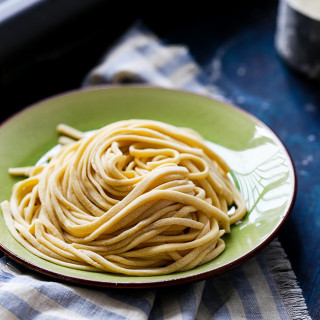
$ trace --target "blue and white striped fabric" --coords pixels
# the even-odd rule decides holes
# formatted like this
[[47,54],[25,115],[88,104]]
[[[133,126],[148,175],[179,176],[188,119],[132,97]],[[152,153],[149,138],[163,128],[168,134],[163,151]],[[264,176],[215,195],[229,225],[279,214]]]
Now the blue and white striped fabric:
[[130,83],[144,83],[169,88],[183,89],[203,94],[211,94],[220,99],[225,99],[216,87],[209,85],[199,67],[194,61],[186,47],[175,45],[165,45],[159,41],[159,39],[144,26],[138,23],[125,34],[120,40],[102,59],[101,63],[90,72],[84,81],[83,86],[87,86],[99,84]]
[[[203,281],[171,288],[134,290],[124,289],[93,288],[59,282],[28,270],[4,256],[0,259],[0,318],[5,320],[16,319],[30,320],[73,319],[77,320],[88,319],[138,319],[187,319],[205,320],[210,319],[282,319],[310,319],[302,294],[288,260],[279,242],[275,240],[258,255],[240,266],[222,275]],[[105,83],[134,82],[145,83],[170,88],[177,88],[222,97],[218,89],[212,86],[207,85],[201,71],[185,47],[181,46],[165,45],[154,35],[144,27],[135,24],[124,36],[103,58],[100,64],[90,72],[84,81],[83,86]]]

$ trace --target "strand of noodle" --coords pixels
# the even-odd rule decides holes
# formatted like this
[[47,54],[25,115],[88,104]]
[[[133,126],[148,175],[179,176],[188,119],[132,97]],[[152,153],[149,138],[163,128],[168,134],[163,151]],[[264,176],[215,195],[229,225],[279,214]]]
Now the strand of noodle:
[[245,204],[238,190],[231,182],[228,181],[226,182],[229,187],[232,188],[234,195],[234,201],[237,207],[237,209],[229,218],[231,224],[232,224],[242,219],[245,215],[247,211]]
[[10,175],[19,176],[26,176],[26,177],[30,176],[31,173],[33,169],[33,166],[29,166],[27,167],[21,167],[9,168],[8,172],[9,172]]
[[216,258],[220,253],[224,251],[225,247],[225,243],[220,237],[217,242],[217,245],[215,249],[203,256],[201,263],[202,264],[206,263]]
[[213,220],[214,228],[211,229],[208,233],[197,239],[191,242],[185,243],[176,243],[164,244],[154,247],[148,247],[141,249],[133,251],[123,253],[123,256],[128,257],[138,257],[142,255],[145,256],[151,256],[160,253],[171,251],[191,249],[202,245],[205,243],[209,242],[210,240],[217,239],[220,233],[218,225],[216,221],[217,220]]
[[204,246],[201,248],[199,248],[199,252],[202,248],[203,250],[204,251],[197,253],[197,254],[195,259],[191,260],[191,262],[184,267],[179,270],[183,271],[191,269],[198,265],[201,265],[216,258],[225,248],[225,246],[224,241],[219,238],[216,243],[215,241],[214,243],[208,246]]
[[[186,134],[187,130],[178,130],[174,127],[170,125],[166,124],[160,124],[155,122],[149,121],[151,122],[142,122],[141,124],[148,127],[152,129],[153,128],[156,130],[162,130],[165,132],[170,132],[171,135],[174,139],[186,141],[187,144],[190,145],[197,147],[201,149],[212,159],[216,160],[221,168],[226,172],[228,172],[231,170],[224,160],[220,157],[211,149],[201,141],[203,139],[199,139],[199,135],[194,132],[192,134],[188,135]],[[188,133],[192,132],[189,128]]]
[[62,145],[67,145],[72,144],[76,141],[73,139],[65,136],[61,136],[60,138],[59,136],[58,143]]
[[[60,256],[54,254],[46,248],[41,245],[23,226],[17,223],[15,224],[12,218],[11,214],[10,205],[8,201],[1,202],[1,207],[5,221],[8,227],[11,234],[25,247],[32,253],[42,258],[50,261],[57,264],[72,268],[76,268],[81,270],[94,271],[99,271],[99,269],[93,268],[91,266],[80,264],[75,264],[74,262],[62,259]],[[19,233],[20,232],[24,237],[22,237]]]
[[135,209],[140,206],[147,201],[151,201],[159,199],[162,199],[181,202],[186,205],[191,205],[196,207],[208,215],[216,218],[226,231],[226,232],[230,232],[229,220],[228,216],[223,212],[217,208],[211,206],[206,202],[202,200],[195,198],[191,195],[181,194],[175,191],[159,190],[153,190],[145,194],[140,196],[139,198],[135,199],[119,212],[107,221],[103,223],[98,223],[98,227],[93,230],[92,225],[95,224],[96,226],[96,221],[85,225],[77,226],[67,226],[68,231],[72,234],[84,236],[88,240],[92,240],[104,232],[108,231],[112,232],[116,226],[117,222],[122,219]]
[[72,236],[68,234],[70,241],[79,243],[83,242],[87,242],[88,245],[100,245],[104,246],[113,244],[120,241],[124,239],[129,239],[130,236],[137,234],[137,232],[158,219],[162,216],[171,211],[174,211],[180,207],[180,204],[169,205],[173,202],[168,201],[164,201],[153,206],[155,212],[152,216],[149,210],[146,210],[148,217],[142,220],[135,225],[131,228],[120,233],[120,234],[109,239],[103,240],[86,241],[84,238],[79,239]]
[[80,261],[82,260],[78,258],[68,251],[68,247],[65,243],[62,247],[61,244],[64,243],[60,238],[58,242],[57,240],[58,238],[46,233],[44,229],[44,226],[41,221],[37,220],[35,222],[35,236],[38,242],[48,249],[53,252],[58,256],[60,256],[66,258],[70,260]]
[[[127,251],[135,247],[141,243],[144,243],[151,238],[168,228],[168,223],[182,225],[185,227],[188,227],[196,229],[203,229],[203,224],[189,219],[185,219],[181,218],[171,217],[172,218],[163,219],[156,221],[150,226],[144,230],[141,230],[141,232],[135,234],[135,235],[132,239],[127,238],[124,243],[119,243],[115,246],[108,246],[108,252],[113,253],[119,253]],[[102,251],[106,249],[103,245],[99,247],[94,247],[94,250]],[[87,249],[92,246],[83,246],[75,244],[74,247],[79,248]]]
[[[161,215],[166,216],[170,213],[167,207],[157,212],[156,214],[141,222],[129,231],[129,229],[117,237],[115,237],[106,241],[96,241],[92,242],[86,246],[75,244],[73,245],[78,248],[89,249],[88,245],[94,245],[94,250],[105,250],[105,246],[108,245],[108,251],[117,249],[122,248],[126,245],[130,243],[130,247],[136,246],[140,242],[136,239],[142,234],[143,235],[151,230],[151,231],[155,229],[156,225],[151,223],[158,220]],[[174,211],[171,211],[175,217],[183,217],[187,215],[189,211],[194,210],[192,207],[182,207],[178,212]],[[157,232],[151,235],[153,237],[158,234],[171,227],[169,225],[165,225],[165,227],[159,226]],[[118,243],[114,246],[109,246],[114,243]],[[179,206],[175,205],[171,208],[176,208]],[[144,241],[145,243],[146,239],[145,237]],[[132,246],[133,242],[135,244]],[[150,240],[150,236],[148,237]],[[124,239],[124,241],[120,241]]]
[[184,242],[194,240],[198,234],[198,232],[192,231],[188,232],[190,233],[175,235],[171,236],[167,235],[158,235],[149,240],[145,241],[146,244],[151,243],[178,242]]
[[[143,197],[143,200],[147,200],[145,195],[141,195],[147,188],[151,188],[156,179],[154,178],[160,178],[168,173],[168,171],[177,172],[186,172],[184,168],[175,167],[173,168],[167,168],[167,170],[157,170],[157,172],[152,172],[147,176],[145,178],[138,187],[134,189],[131,193],[120,202],[115,205],[108,211],[103,215],[93,222],[84,225],[72,226],[66,222],[65,225],[66,229],[72,234],[76,236],[81,236],[85,237],[88,236],[91,238],[95,237],[99,235],[103,232],[115,225],[118,221],[122,219],[124,215],[127,215],[129,210],[129,206],[134,207],[132,206],[138,207],[140,200],[139,196]],[[59,191],[60,190],[55,189],[55,195],[60,202],[69,205],[65,200],[63,196]],[[61,217],[60,209],[57,213]],[[154,199],[149,200],[157,200],[155,196]],[[176,199],[171,199],[174,201]],[[131,210],[134,208],[130,208]]]
[[149,260],[144,260],[140,259],[130,260],[117,255],[108,255],[108,260],[112,262],[117,263],[120,267],[124,268],[128,268],[128,267],[136,269],[136,268],[147,267],[160,267],[164,265],[168,260],[158,258],[158,259]]
[[[27,223],[30,224],[32,220],[34,213],[34,208],[36,205],[36,201],[37,201],[39,196],[38,193],[38,185],[36,185],[33,189],[31,193],[30,199],[29,199],[27,207],[24,210],[24,218]],[[26,196],[25,198],[27,198]]]
[[59,124],[56,129],[57,129],[57,132],[61,134],[67,135],[67,136],[76,140],[82,139],[84,136],[84,135],[81,131],[77,130],[76,129],[65,124]]

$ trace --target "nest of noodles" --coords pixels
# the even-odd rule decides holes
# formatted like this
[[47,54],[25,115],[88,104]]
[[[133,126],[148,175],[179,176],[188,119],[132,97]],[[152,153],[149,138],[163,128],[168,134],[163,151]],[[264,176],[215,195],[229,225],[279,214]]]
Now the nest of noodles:
[[[230,169],[224,160],[207,147],[203,138],[192,130],[173,126],[162,122],[146,120],[125,120],[108,125],[89,135],[84,134],[66,125],[58,125],[58,131],[64,135],[61,140],[63,146],[46,164],[25,168],[11,169],[11,174],[26,174],[27,178],[15,184],[10,201],[5,201],[1,204],[7,226],[14,237],[31,252],[45,259],[61,265],[82,270],[90,270],[138,276],[159,275],[191,269],[215,258],[224,250],[225,245],[221,237],[225,232],[230,232],[230,225],[240,220],[247,213],[241,194],[227,176]],[[229,212],[230,207],[234,207],[233,214]]]

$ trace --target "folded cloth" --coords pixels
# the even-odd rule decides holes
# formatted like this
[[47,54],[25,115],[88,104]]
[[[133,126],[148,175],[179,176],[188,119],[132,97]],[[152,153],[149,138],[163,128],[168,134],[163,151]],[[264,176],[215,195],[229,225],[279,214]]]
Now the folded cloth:
[[[203,281],[167,288],[143,289],[139,290],[127,289],[91,288],[73,284],[60,282],[29,270],[12,261],[6,256],[0,259],[0,319],[77,319],[193,319],[203,320],[212,319],[310,319],[301,291],[286,255],[278,240],[276,238],[258,255],[230,271]],[[224,98],[219,89],[207,83],[203,74],[186,47],[169,45],[162,42],[144,26],[138,24],[133,26],[103,58],[100,64],[91,71],[83,82],[83,86],[96,85],[106,83],[145,83],[170,88],[177,88]]]
[[177,45],[166,45],[159,40],[147,27],[138,22],[131,28],[125,34],[114,47],[105,54],[99,64],[89,72],[82,85],[85,86],[104,84],[129,83],[144,83],[167,88],[187,90],[201,94],[210,94],[215,97],[225,100],[225,98],[218,88],[210,84],[202,71],[194,60],[185,46]]

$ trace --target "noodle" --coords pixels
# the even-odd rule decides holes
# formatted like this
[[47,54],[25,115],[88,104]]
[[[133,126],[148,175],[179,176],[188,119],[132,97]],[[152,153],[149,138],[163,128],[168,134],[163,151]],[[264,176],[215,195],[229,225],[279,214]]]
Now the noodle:
[[59,125],[56,130],[63,135],[60,140],[61,149],[45,163],[32,167],[9,169],[10,174],[23,175],[28,177],[15,184],[10,201],[4,201],[1,205],[6,224],[13,237],[35,255],[60,265],[76,269],[108,272],[136,276],[162,275],[190,269],[214,259],[224,250],[225,246],[222,235],[230,230],[230,225],[242,219],[246,212],[245,204],[239,192],[227,175],[230,169],[223,159],[214,153],[197,133],[189,129],[175,127],[161,122],[148,120],[126,120],[111,124],[89,134],[85,134],[66,125]]

